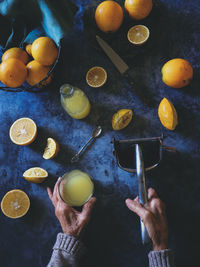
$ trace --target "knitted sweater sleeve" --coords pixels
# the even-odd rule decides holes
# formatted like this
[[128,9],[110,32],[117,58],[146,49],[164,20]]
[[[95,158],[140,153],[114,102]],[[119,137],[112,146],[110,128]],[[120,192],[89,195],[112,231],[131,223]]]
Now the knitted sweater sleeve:
[[78,261],[81,255],[85,253],[85,248],[82,243],[81,241],[74,237],[66,234],[60,233],[57,235],[57,239],[53,248],[53,252],[50,261],[47,266],[48,267],[77,267],[79,266]]
[[149,267],[175,267],[174,260],[174,258],[173,251],[169,249],[165,249],[165,250],[156,251],[152,251],[148,254],[149,260]]

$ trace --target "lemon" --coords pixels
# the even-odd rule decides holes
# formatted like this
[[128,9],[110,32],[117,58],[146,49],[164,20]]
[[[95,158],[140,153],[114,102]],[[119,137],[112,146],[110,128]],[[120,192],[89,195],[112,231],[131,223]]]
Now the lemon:
[[86,81],[88,84],[90,86],[95,88],[100,87],[104,85],[107,79],[107,73],[104,68],[96,66],[94,67],[90,68],[86,75]]
[[176,110],[174,106],[167,98],[163,98],[161,102],[160,103],[158,110],[158,115],[163,126],[168,129],[170,130],[174,130],[176,127],[178,123],[178,119]]
[[23,173],[23,176],[27,181],[35,183],[40,183],[44,181],[48,176],[48,175],[47,171],[39,167],[34,167],[32,168],[31,168],[27,170]]
[[143,44],[148,40],[149,36],[150,35],[149,30],[146,26],[142,25],[136,25],[132,27],[131,27],[128,32],[127,37],[129,41],[130,42],[135,45],[139,45],[138,46]]
[[29,209],[30,205],[30,201],[28,196],[27,195],[24,191],[18,189],[14,189],[6,193],[1,202],[1,209],[5,216],[9,217],[10,218],[19,218],[25,215]]
[[56,140],[55,140],[52,138],[48,138],[47,140],[47,144],[43,154],[43,158],[45,159],[49,159],[54,158],[57,154],[59,150],[59,145]]
[[112,118],[112,128],[115,130],[120,130],[128,126],[129,123],[131,122],[133,114],[132,110],[128,109],[122,109],[118,111],[116,111],[118,112],[114,114]]
[[25,48],[26,52],[31,56],[32,56],[31,49],[32,48],[32,44],[27,44]]
[[17,120],[12,124],[12,125],[9,132],[10,138],[12,142],[18,145],[28,145],[34,141],[36,137],[37,133],[37,127],[35,123],[32,119],[28,118],[21,118]]

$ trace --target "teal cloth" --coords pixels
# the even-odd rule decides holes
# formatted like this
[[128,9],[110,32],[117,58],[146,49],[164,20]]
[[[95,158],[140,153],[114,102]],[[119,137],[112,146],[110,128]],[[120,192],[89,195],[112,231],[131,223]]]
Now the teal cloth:
[[73,25],[73,18],[77,10],[75,4],[70,0],[59,0],[55,1],[47,0],[4,0],[0,2],[0,22],[1,26],[0,33],[0,44],[3,49],[6,49],[13,46],[23,46],[24,43],[32,43],[34,39],[42,35],[48,36],[51,38],[59,45],[61,39],[72,29]]

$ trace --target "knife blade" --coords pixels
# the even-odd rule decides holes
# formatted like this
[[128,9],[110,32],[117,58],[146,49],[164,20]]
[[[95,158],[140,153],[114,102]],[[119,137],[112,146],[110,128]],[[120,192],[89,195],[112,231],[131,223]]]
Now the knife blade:
[[100,46],[118,70],[121,74],[124,74],[129,68],[129,67],[121,58],[105,41],[97,35],[96,34],[96,39]]
[[[140,80],[142,79],[138,80],[138,77],[135,76],[134,72],[136,72],[134,70],[129,68],[129,67],[124,61],[107,43],[107,42],[97,35],[96,34],[96,39],[98,43],[108,57],[114,65],[126,80],[128,83],[132,88],[134,90],[135,96],[137,96],[143,104],[148,106],[151,107],[155,107],[156,103],[154,98],[152,94],[144,84],[142,86],[142,81]],[[137,77],[138,82],[136,79]],[[139,82],[139,87],[138,85]]]

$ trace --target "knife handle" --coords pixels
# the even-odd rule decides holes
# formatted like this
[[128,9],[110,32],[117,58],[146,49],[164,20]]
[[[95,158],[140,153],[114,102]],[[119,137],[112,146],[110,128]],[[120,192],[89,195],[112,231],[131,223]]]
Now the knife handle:
[[136,77],[137,74],[133,71],[135,70],[128,69],[123,75],[126,81],[132,88],[135,94],[139,100],[140,101],[145,105],[151,107],[155,107],[156,103],[154,99],[153,95],[147,87],[147,86],[144,85],[144,82],[143,82]]

